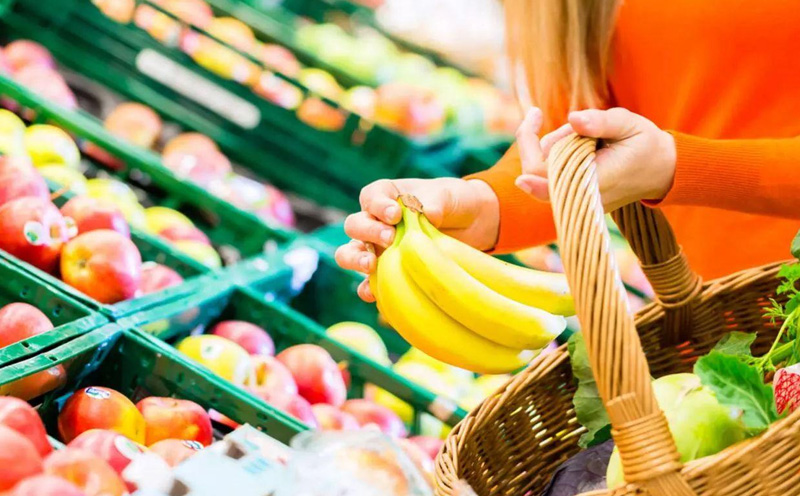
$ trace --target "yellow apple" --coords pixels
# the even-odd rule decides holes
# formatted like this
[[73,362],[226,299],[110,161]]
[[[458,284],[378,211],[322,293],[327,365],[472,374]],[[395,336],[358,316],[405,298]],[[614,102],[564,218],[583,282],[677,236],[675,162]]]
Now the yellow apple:
[[238,385],[244,385],[249,379],[252,373],[250,355],[242,348],[234,342],[215,335],[188,336],[176,346],[177,350],[209,369],[221,377]]
[[193,223],[190,219],[180,212],[166,207],[156,206],[145,209],[146,226],[148,231],[154,234],[158,234],[165,229],[177,225],[189,227],[194,227]]
[[328,336],[362,354],[379,364],[389,366],[391,364],[386,347],[383,341],[374,329],[367,325],[356,322],[342,322],[329,327],[326,332]]
[[80,162],[80,151],[71,136],[63,130],[54,126],[43,124],[37,124],[27,128],[24,138],[25,149],[36,166],[48,164],[59,163],[70,167],[77,168]]
[[4,109],[0,109],[0,153],[11,155],[21,154],[25,153],[24,139],[25,133],[25,124],[16,114]]
[[80,171],[68,167],[61,164],[47,164],[38,167],[38,172],[46,179],[51,181],[60,187],[67,188],[76,195],[86,195],[88,191],[87,180]]
[[173,243],[173,246],[178,250],[190,257],[207,266],[213,268],[220,268],[222,265],[222,261],[219,255],[213,247],[203,242],[192,240],[181,240]]

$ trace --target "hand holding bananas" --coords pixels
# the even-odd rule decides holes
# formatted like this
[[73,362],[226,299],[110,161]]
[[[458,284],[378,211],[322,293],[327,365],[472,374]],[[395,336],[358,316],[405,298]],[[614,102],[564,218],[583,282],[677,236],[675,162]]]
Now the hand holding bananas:
[[[449,178],[427,180],[417,179],[382,180],[372,183],[363,189],[360,196],[362,211],[348,217],[345,223],[345,232],[354,240],[337,250],[336,260],[343,268],[371,274],[376,268],[376,254],[368,252],[364,243],[371,243],[377,248],[378,254],[392,243],[395,235],[395,225],[401,221],[401,212],[396,199],[402,193],[415,195],[426,207],[426,214],[431,223],[448,235],[478,249],[487,250],[493,247],[497,241],[499,222],[499,205],[497,197],[489,186],[484,181]],[[366,301],[375,301],[367,280],[359,288],[359,296]]]
[[403,214],[392,243],[377,259],[377,268],[370,277],[370,286],[384,317],[410,344],[431,356],[447,363],[476,372],[494,374],[518,370],[566,328],[565,316],[574,315],[574,306],[564,275],[539,272],[505,263],[438,231],[423,214],[419,201],[413,196],[403,195],[398,204]]

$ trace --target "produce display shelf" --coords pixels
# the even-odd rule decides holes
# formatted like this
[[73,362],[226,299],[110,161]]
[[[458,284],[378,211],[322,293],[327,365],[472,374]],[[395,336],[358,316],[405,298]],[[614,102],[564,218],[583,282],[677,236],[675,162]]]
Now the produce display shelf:
[[[247,167],[279,187],[294,192],[323,204],[349,210],[357,208],[357,195],[360,188],[374,180],[387,177],[435,177],[454,174],[452,170],[438,163],[437,157],[446,157],[450,163],[457,139],[445,136],[439,141],[422,142],[410,139],[380,126],[369,126],[357,115],[349,114],[343,130],[336,132],[327,132],[310,127],[299,120],[294,112],[272,104],[252,93],[249,88],[221,77],[196,64],[189,56],[176,48],[163,45],[133,24],[119,24],[107,18],[92,3],[75,0],[18,0],[2,19],[3,35],[12,38],[26,37],[42,43],[66,66],[104,84],[125,96],[147,104],[162,114],[214,139],[231,159]],[[289,81],[308,95],[312,93],[295,81]],[[249,116],[246,123],[240,117],[245,114]]]
[[[373,28],[405,50],[422,55],[430,59],[438,66],[451,67],[456,69],[468,76],[477,76],[474,72],[456,63],[443,54],[420,45],[408,39],[396,35],[383,28],[375,17],[375,12],[372,8],[347,0],[283,0],[280,6],[299,15],[310,18],[317,22],[328,22],[339,15],[351,16],[356,22]],[[269,0],[240,0],[260,8],[271,15],[275,15],[276,9]],[[280,15],[279,19],[288,20],[288,16]]]
[[138,182],[149,183],[156,187],[162,202],[175,209],[186,207],[186,212],[197,221],[199,227],[219,246],[232,245],[246,254],[260,253],[268,241],[283,243],[296,237],[297,233],[281,227],[270,225],[253,214],[246,212],[207,192],[202,188],[183,179],[161,164],[161,158],[153,152],[130,144],[107,131],[98,119],[81,110],[73,111],[62,108],[29,91],[11,79],[0,74],[0,94],[9,97],[24,107],[34,110],[38,121],[51,123],[66,130],[85,143],[93,143],[108,151],[125,163],[127,169],[120,171],[111,171],[121,179],[129,180],[131,175],[138,175]]
[[206,409],[213,409],[239,423],[251,425],[286,443],[296,434],[305,430],[305,426],[250,395],[230,386],[230,384],[175,352],[167,345],[140,332],[125,329],[115,324],[109,324],[58,347],[21,362],[0,368],[0,387],[61,365],[66,368],[66,384],[42,396],[38,410],[53,437],[58,437],[55,425],[59,409],[74,391],[91,386],[111,388],[127,396],[135,402],[147,396],[171,396],[196,402]]
[[[413,406],[415,420],[412,426],[412,432],[420,432],[423,413],[429,413],[451,427],[463,419],[466,413],[453,402],[427,391],[423,387],[396,374],[392,370],[341,344],[327,336],[324,328],[310,318],[293,309],[275,293],[281,290],[271,284],[267,290],[262,283],[259,290],[231,285],[226,289],[219,288],[215,291],[199,292],[185,299],[152,308],[145,312],[140,312],[120,321],[121,325],[135,328],[172,343],[190,334],[207,330],[220,320],[245,320],[266,329],[275,342],[278,351],[293,345],[308,343],[319,345],[330,353],[338,363],[346,362],[351,378],[350,397],[362,397],[366,384],[373,384],[388,391]],[[337,288],[338,292],[349,288]]]
[[0,308],[13,303],[27,303],[37,308],[44,313],[54,326],[52,330],[0,348],[0,366],[17,362],[75,338],[95,329],[108,322],[107,318],[52,285],[44,283],[14,264],[0,260],[0,298]]

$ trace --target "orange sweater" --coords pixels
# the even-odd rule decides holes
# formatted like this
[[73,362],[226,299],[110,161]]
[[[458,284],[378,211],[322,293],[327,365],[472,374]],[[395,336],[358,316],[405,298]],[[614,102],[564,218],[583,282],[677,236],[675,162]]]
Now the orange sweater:
[[[800,7],[795,0],[720,0],[708,1],[686,0],[625,0],[621,8],[613,44],[613,69],[609,84],[613,97],[612,106],[621,106],[650,119],[661,128],[674,131],[677,149],[677,165],[674,186],[661,204],[694,268],[706,279],[789,257],[788,246],[800,227],[800,54]],[[497,251],[506,252],[550,241],[556,236],[549,206],[531,199],[513,185],[520,170],[519,155],[513,147],[494,168],[474,176],[488,182],[500,199],[501,224]]]

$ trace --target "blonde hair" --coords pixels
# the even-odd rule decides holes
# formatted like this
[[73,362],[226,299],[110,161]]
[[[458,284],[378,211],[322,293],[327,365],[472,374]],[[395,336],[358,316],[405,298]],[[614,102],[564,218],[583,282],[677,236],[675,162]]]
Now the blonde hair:
[[525,86],[515,85],[516,93],[523,106],[534,105],[543,109],[546,130],[552,130],[565,121],[567,113],[572,110],[602,106],[608,99],[607,77],[609,68],[609,53],[619,0],[505,0],[507,44],[511,63],[513,81],[521,80]]

